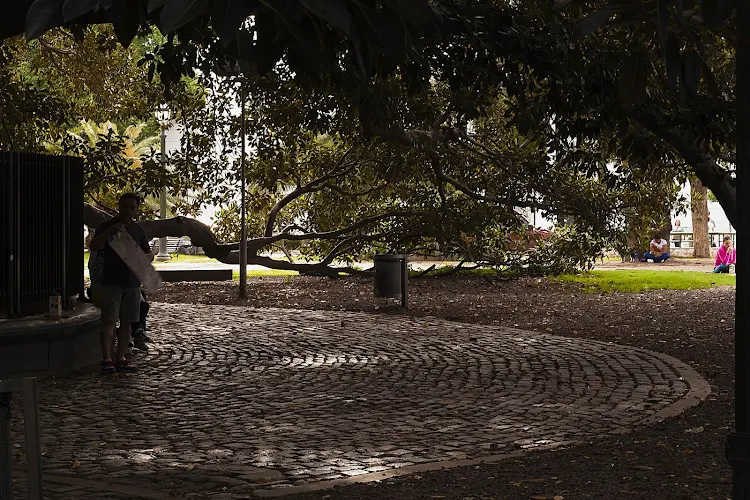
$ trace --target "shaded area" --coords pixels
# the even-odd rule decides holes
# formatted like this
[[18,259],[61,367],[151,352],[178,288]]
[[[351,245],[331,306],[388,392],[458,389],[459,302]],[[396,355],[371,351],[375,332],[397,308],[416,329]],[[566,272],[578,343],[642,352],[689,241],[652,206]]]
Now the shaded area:
[[[448,499],[471,497],[494,499],[509,499],[562,495],[567,498],[590,498],[641,499],[666,498],[704,499],[729,497],[731,489],[731,472],[724,457],[724,440],[732,425],[733,378],[734,288],[724,288],[688,291],[657,291],[644,294],[616,294],[602,295],[581,293],[579,285],[565,285],[542,279],[526,279],[504,282],[474,277],[461,277],[448,280],[421,280],[411,283],[412,316],[433,315],[462,321],[495,324],[614,342],[664,352],[687,362],[712,384],[712,393],[705,402],[675,418],[628,434],[593,440],[590,445],[577,446],[562,451],[535,453],[504,463],[430,473],[374,484],[361,485],[299,496],[311,499],[329,495],[331,499],[369,498],[374,499],[423,499],[441,495]],[[249,303],[295,307],[393,311],[371,297],[371,285],[365,280],[351,279],[334,281],[307,277],[288,280],[281,278],[251,279]],[[193,286],[173,285],[161,295],[161,300],[194,300],[213,303],[233,302],[236,291],[234,286]]]
[[[356,313],[154,304],[152,325],[155,342],[138,376],[104,377],[88,373],[42,382],[42,428],[56,430],[43,436],[47,472],[89,479],[181,479],[188,491],[215,491],[215,484],[232,484],[238,490],[301,485],[329,479],[349,477],[422,463],[467,458],[592,437],[636,425],[683,397],[694,380],[668,360],[648,352],[599,342],[570,339],[512,329]],[[270,478],[260,469],[272,469],[281,474]],[[213,464],[219,472],[206,469]]]

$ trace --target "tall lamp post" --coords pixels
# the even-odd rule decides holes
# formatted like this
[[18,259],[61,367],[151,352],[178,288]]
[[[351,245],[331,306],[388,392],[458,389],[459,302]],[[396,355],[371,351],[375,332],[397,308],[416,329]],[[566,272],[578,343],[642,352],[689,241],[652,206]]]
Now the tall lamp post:
[[247,242],[246,219],[246,132],[245,105],[245,88],[242,79],[242,71],[238,64],[234,64],[225,63],[216,66],[215,71],[219,76],[228,77],[237,77],[240,86],[241,130],[241,207],[241,220],[239,254],[239,298],[247,298]]
[[[160,143],[161,147],[160,152],[160,161],[163,169],[166,169],[166,139],[167,135],[166,131],[170,117],[170,112],[166,105],[162,105],[156,112],[156,117],[160,127]],[[156,257],[157,261],[169,261],[171,258],[167,251],[167,238],[163,237],[159,239],[159,251]],[[167,219],[167,187],[162,185],[160,195],[160,219]]]
[[245,94],[244,83],[240,79],[241,118],[241,139],[242,143],[241,148],[241,232],[239,253],[240,267],[239,273],[240,283],[240,287],[239,294],[240,298],[246,298],[247,294],[247,242],[246,219],[246,167],[245,163],[246,157],[246,131],[245,108]]

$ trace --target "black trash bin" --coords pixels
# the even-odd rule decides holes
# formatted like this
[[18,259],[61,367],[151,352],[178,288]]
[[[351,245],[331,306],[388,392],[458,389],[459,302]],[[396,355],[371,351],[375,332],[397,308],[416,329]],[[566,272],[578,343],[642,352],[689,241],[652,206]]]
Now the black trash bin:
[[375,297],[401,298],[402,307],[408,308],[408,257],[404,254],[382,254],[374,256],[374,267],[375,271],[374,290]]

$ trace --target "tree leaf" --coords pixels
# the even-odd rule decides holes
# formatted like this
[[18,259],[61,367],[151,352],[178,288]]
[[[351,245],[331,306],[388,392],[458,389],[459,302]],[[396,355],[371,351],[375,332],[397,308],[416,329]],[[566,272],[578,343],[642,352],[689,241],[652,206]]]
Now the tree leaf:
[[340,0],[299,0],[299,3],[308,8],[312,13],[348,36],[352,36],[353,28],[352,18],[344,3]]
[[170,33],[187,24],[201,14],[212,0],[170,0],[165,6],[161,13],[160,20],[160,29],[166,33]]
[[676,88],[678,77],[680,73],[681,63],[681,56],[676,37],[673,33],[669,33],[665,49],[665,61],[668,85],[672,88]]
[[149,0],[148,3],[147,8],[147,12],[150,14],[154,11],[164,6],[170,0]]
[[[239,58],[254,64],[260,74],[264,74],[274,68],[278,60],[282,57],[283,53],[287,46],[286,41],[271,38],[272,33],[266,33],[264,36],[264,31],[257,31],[258,35],[258,39],[254,41],[252,33],[246,30],[239,30],[236,40]],[[270,19],[272,16],[263,16]],[[267,25],[272,25],[272,23],[267,23]]]
[[35,39],[50,29],[64,23],[62,12],[62,0],[36,0],[30,6],[26,16],[25,27],[26,37],[29,41]]
[[[225,11],[223,14],[221,24],[215,24],[214,28],[219,36],[222,44],[225,47],[234,40],[235,40],[242,24],[253,13],[253,5],[243,0],[228,0]],[[217,18],[212,18],[215,22],[219,19]]]
[[[312,20],[306,17],[302,22],[295,26],[293,35],[295,40],[289,43],[289,48],[290,66],[294,60],[295,71],[304,68],[308,70],[318,71],[323,62],[324,56],[318,36],[318,32]],[[278,28],[283,31],[283,25]]]
[[598,28],[608,22],[613,13],[612,7],[607,6],[597,11],[589,14],[577,22],[575,26],[576,36],[583,37],[593,33],[598,30]]
[[137,3],[131,0],[121,0],[115,4],[114,9],[115,13],[112,24],[117,38],[121,45],[128,47],[136,35],[140,26],[140,11]]
[[62,15],[65,23],[69,22],[95,9],[98,6],[99,0],[65,0],[62,9]]
[[639,54],[637,52],[627,59],[622,72],[623,76],[620,81],[620,98],[623,106],[629,106],[644,98],[646,94],[647,70],[646,59]]

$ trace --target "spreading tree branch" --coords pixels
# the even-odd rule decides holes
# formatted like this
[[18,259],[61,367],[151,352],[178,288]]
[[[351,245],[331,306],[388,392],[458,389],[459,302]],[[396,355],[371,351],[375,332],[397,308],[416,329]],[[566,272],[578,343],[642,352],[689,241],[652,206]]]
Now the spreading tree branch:
[[353,149],[348,149],[342,156],[331,170],[324,175],[314,179],[303,186],[301,184],[301,180],[298,176],[297,187],[292,191],[279,200],[269,212],[264,233],[265,238],[273,236],[273,231],[278,214],[283,208],[301,196],[305,194],[323,189],[328,181],[345,175],[352,171],[356,165],[356,162],[350,162],[348,166],[345,166],[346,159]]
[[[346,267],[331,267],[330,265],[346,246],[358,240],[375,240],[385,236],[393,231],[370,234],[351,235],[337,244],[322,262],[311,264],[294,263],[289,254],[285,252],[290,262],[280,261],[257,254],[261,249],[282,240],[338,239],[365,227],[392,217],[408,217],[429,215],[433,212],[401,211],[394,211],[376,216],[368,217],[339,230],[323,232],[306,232],[302,234],[281,233],[270,237],[253,238],[248,240],[248,264],[255,264],[274,269],[298,271],[302,273],[335,276],[340,273],[368,275],[368,272]],[[146,234],[147,240],[169,236],[176,237],[189,236],[193,245],[202,247],[207,256],[228,264],[237,264],[239,260],[239,242],[225,243],[218,240],[208,226],[194,219],[180,216],[164,220],[147,220],[138,222]],[[84,206],[84,221],[89,228],[94,229],[113,216],[89,204]]]

